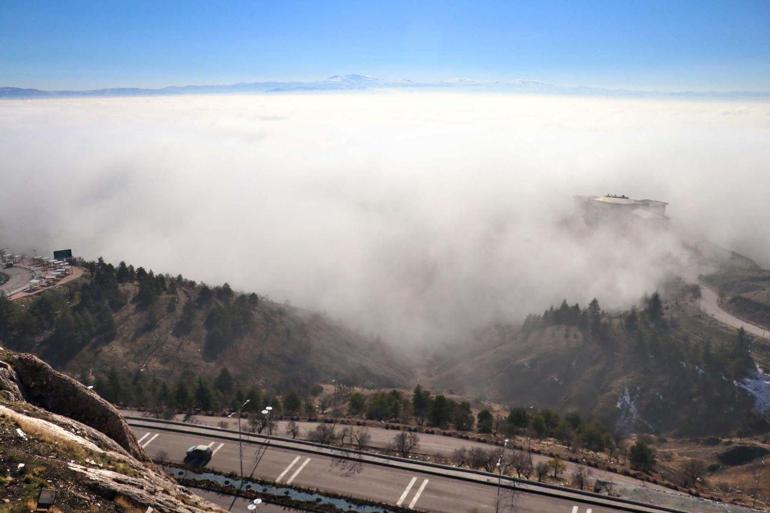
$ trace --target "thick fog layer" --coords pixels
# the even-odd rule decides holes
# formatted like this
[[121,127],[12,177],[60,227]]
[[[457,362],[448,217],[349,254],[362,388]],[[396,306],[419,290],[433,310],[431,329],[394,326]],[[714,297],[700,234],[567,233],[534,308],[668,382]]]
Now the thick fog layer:
[[654,101],[489,95],[379,93],[351,94],[0,101],[0,246],[44,253],[67,246],[86,258],[104,257],[212,283],[229,282],[232,286],[328,313],[398,344],[448,340],[490,320],[515,320],[565,299],[584,303],[596,296],[605,307],[624,307],[655,288],[671,272],[697,276],[677,235],[645,234],[627,240],[601,231],[582,237],[572,236],[564,221],[573,211],[572,195],[615,193],[667,201],[677,232],[736,249],[768,265],[770,256],[770,104]]

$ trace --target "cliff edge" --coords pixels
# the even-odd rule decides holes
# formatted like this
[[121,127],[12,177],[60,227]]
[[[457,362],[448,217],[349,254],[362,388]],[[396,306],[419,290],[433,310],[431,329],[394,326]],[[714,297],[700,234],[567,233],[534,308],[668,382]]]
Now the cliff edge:
[[149,461],[125,422],[112,405],[76,381],[54,370],[44,362],[31,355],[14,353],[0,348],[0,488],[3,492],[0,504],[0,513],[34,511],[41,488],[55,491],[54,507],[49,511],[68,511],[129,513],[149,511],[164,513],[219,513],[223,510],[196,496],[164,474]]

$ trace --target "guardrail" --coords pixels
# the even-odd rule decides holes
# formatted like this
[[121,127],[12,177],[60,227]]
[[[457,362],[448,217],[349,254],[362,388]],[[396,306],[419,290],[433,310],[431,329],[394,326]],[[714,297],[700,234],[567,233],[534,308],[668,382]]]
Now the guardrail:
[[[442,464],[360,451],[353,449],[345,449],[304,440],[297,440],[275,435],[270,437],[271,444],[284,448],[302,451],[319,455],[350,460],[364,461],[371,464],[398,469],[410,468],[428,474],[480,484],[497,486],[498,474],[470,469],[463,469]],[[669,513],[690,513],[686,511],[664,506],[651,505],[623,498],[608,497],[597,493],[507,476],[502,476],[503,487],[540,495],[576,501],[591,505],[610,507],[634,513],[664,512]],[[207,432],[207,436],[225,440],[238,441],[239,431],[224,428],[142,417],[125,416],[130,425],[145,424],[161,424],[170,426],[162,429],[187,435],[194,434],[190,429]],[[267,445],[267,437],[241,432],[241,437],[244,443]]]

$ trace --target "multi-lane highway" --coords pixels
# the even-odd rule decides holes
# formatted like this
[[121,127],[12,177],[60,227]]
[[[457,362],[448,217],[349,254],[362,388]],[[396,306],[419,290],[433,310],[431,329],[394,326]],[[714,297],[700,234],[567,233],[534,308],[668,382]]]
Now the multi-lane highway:
[[[441,513],[475,513],[494,512],[498,501],[498,479],[495,475],[372,454],[342,453],[335,449],[305,442],[273,437],[255,473],[256,477],[282,484],[310,488],[368,499],[405,508]],[[213,450],[213,457],[208,466],[219,471],[239,472],[238,434],[213,427],[167,423],[151,419],[130,418],[129,424],[150,458],[181,462],[187,449],[194,445],[209,445]],[[500,511],[509,511],[508,504],[515,502],[515,511],[523,513],[600,513],[620,512],[659,513],[667,510],[535,483],[514,483],[504,478],[500,493]],[[266,437],[244,435],[244,468],[250,472],[258,448],[267,443]],[[349,471],[351,466],[357,467],[354,472]]]

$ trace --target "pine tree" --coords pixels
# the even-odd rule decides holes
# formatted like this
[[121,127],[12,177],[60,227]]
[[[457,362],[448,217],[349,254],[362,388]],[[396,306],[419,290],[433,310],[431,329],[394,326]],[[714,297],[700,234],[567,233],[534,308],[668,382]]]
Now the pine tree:
[[599,337],[601,333],[601,309],[598,301],[595,297],[589,304],[587,311],[588,319],[588,326],[592,336]]
[[653,325],[657,325],[661,321],[663,317],[663,307],[661,299],[659,294],[656,291],[649,299],[647,302],[646,313],[649,320]]
[[141,378],[134,383],[133,388],[133,402],[136,406],[141,407],[145,407],[147,398],[145,392],[144,386]]
[[159,406],[161,406],[172,409],[176,409],[176,403],[170,391],[166,382],[165,381],[160,384],[158,389],[157,396],[157,402]]
[[183,410],[189,409],[190,405],[190,394],[186,382],[181,378],[177,383],[175,388],[174,397],[177,407]]
[[741,327],[737,333],[736,337],[730,345],[728,349],[727,360],[728,371],[733,379],[740,379],[744,377],[749,373],[754,370],[755,365],[750,352],[750,340],[745,330]]
[[494,419],[492,414],[487,408],[481,410],[477,416],[477,428],[479,433],[491,433],[493,429],[493,423]]
[[125,395],[121,379],[116,368],[111,366],[107,379],[107,385],[104,396],[107,400],[116,404],[122,403],[125,399]]
[[473,429],[474,421],[470,405],[466,400],[456,406],[454,409],[452,422],[457,430],[462,431],[469,431]]
[[196,312],[195,304],[191,301],[187,301],[182,309],[182,313],[174,329],[174,335],[178,337],[181,336],[185,336],[190,334],[195,326]]
[[125,262],[121,261],[118,266],[116,274],[116,278],[119,283],[126,283],[131,281],[131,274]]
[[639,440],[631,447],[629,455],[629,460],[632,468],[640,471],[648,472],[654,468],[655,462],[655,454],[652,448],[650,448],[644,441]]
[[211,411],[214,405],[212,393],[208,383],[201,378],[198,378],[195,394],[195,403],[202,411]]
[[430,425],[437,427],[444,428],[446,427],[450,419],[450,407],[449,402],[444,395],[437,395],[430,405],[429,420]]
[[286,414],[291,415],[296,415],[300,411],[302,403],[300,398],[296,392],[291,391],[284,396],[283,406]]
[[225,397],[229,398],[233,391],[234,387],[234,380],[227,368],[223,367],[216,379],[214,385],[219,392]]
[[418,384],[413,391],[412,402],[414,415],[418,423],[421,425],[428,413],[430,404],[430,392],[422,390],[422,387]]
[[633,306],[630,311],[626,316],[624,322],[625,326],[625,330],[629,333],[633,333],[637,331],[638,327],[638,319],[636,310]]

